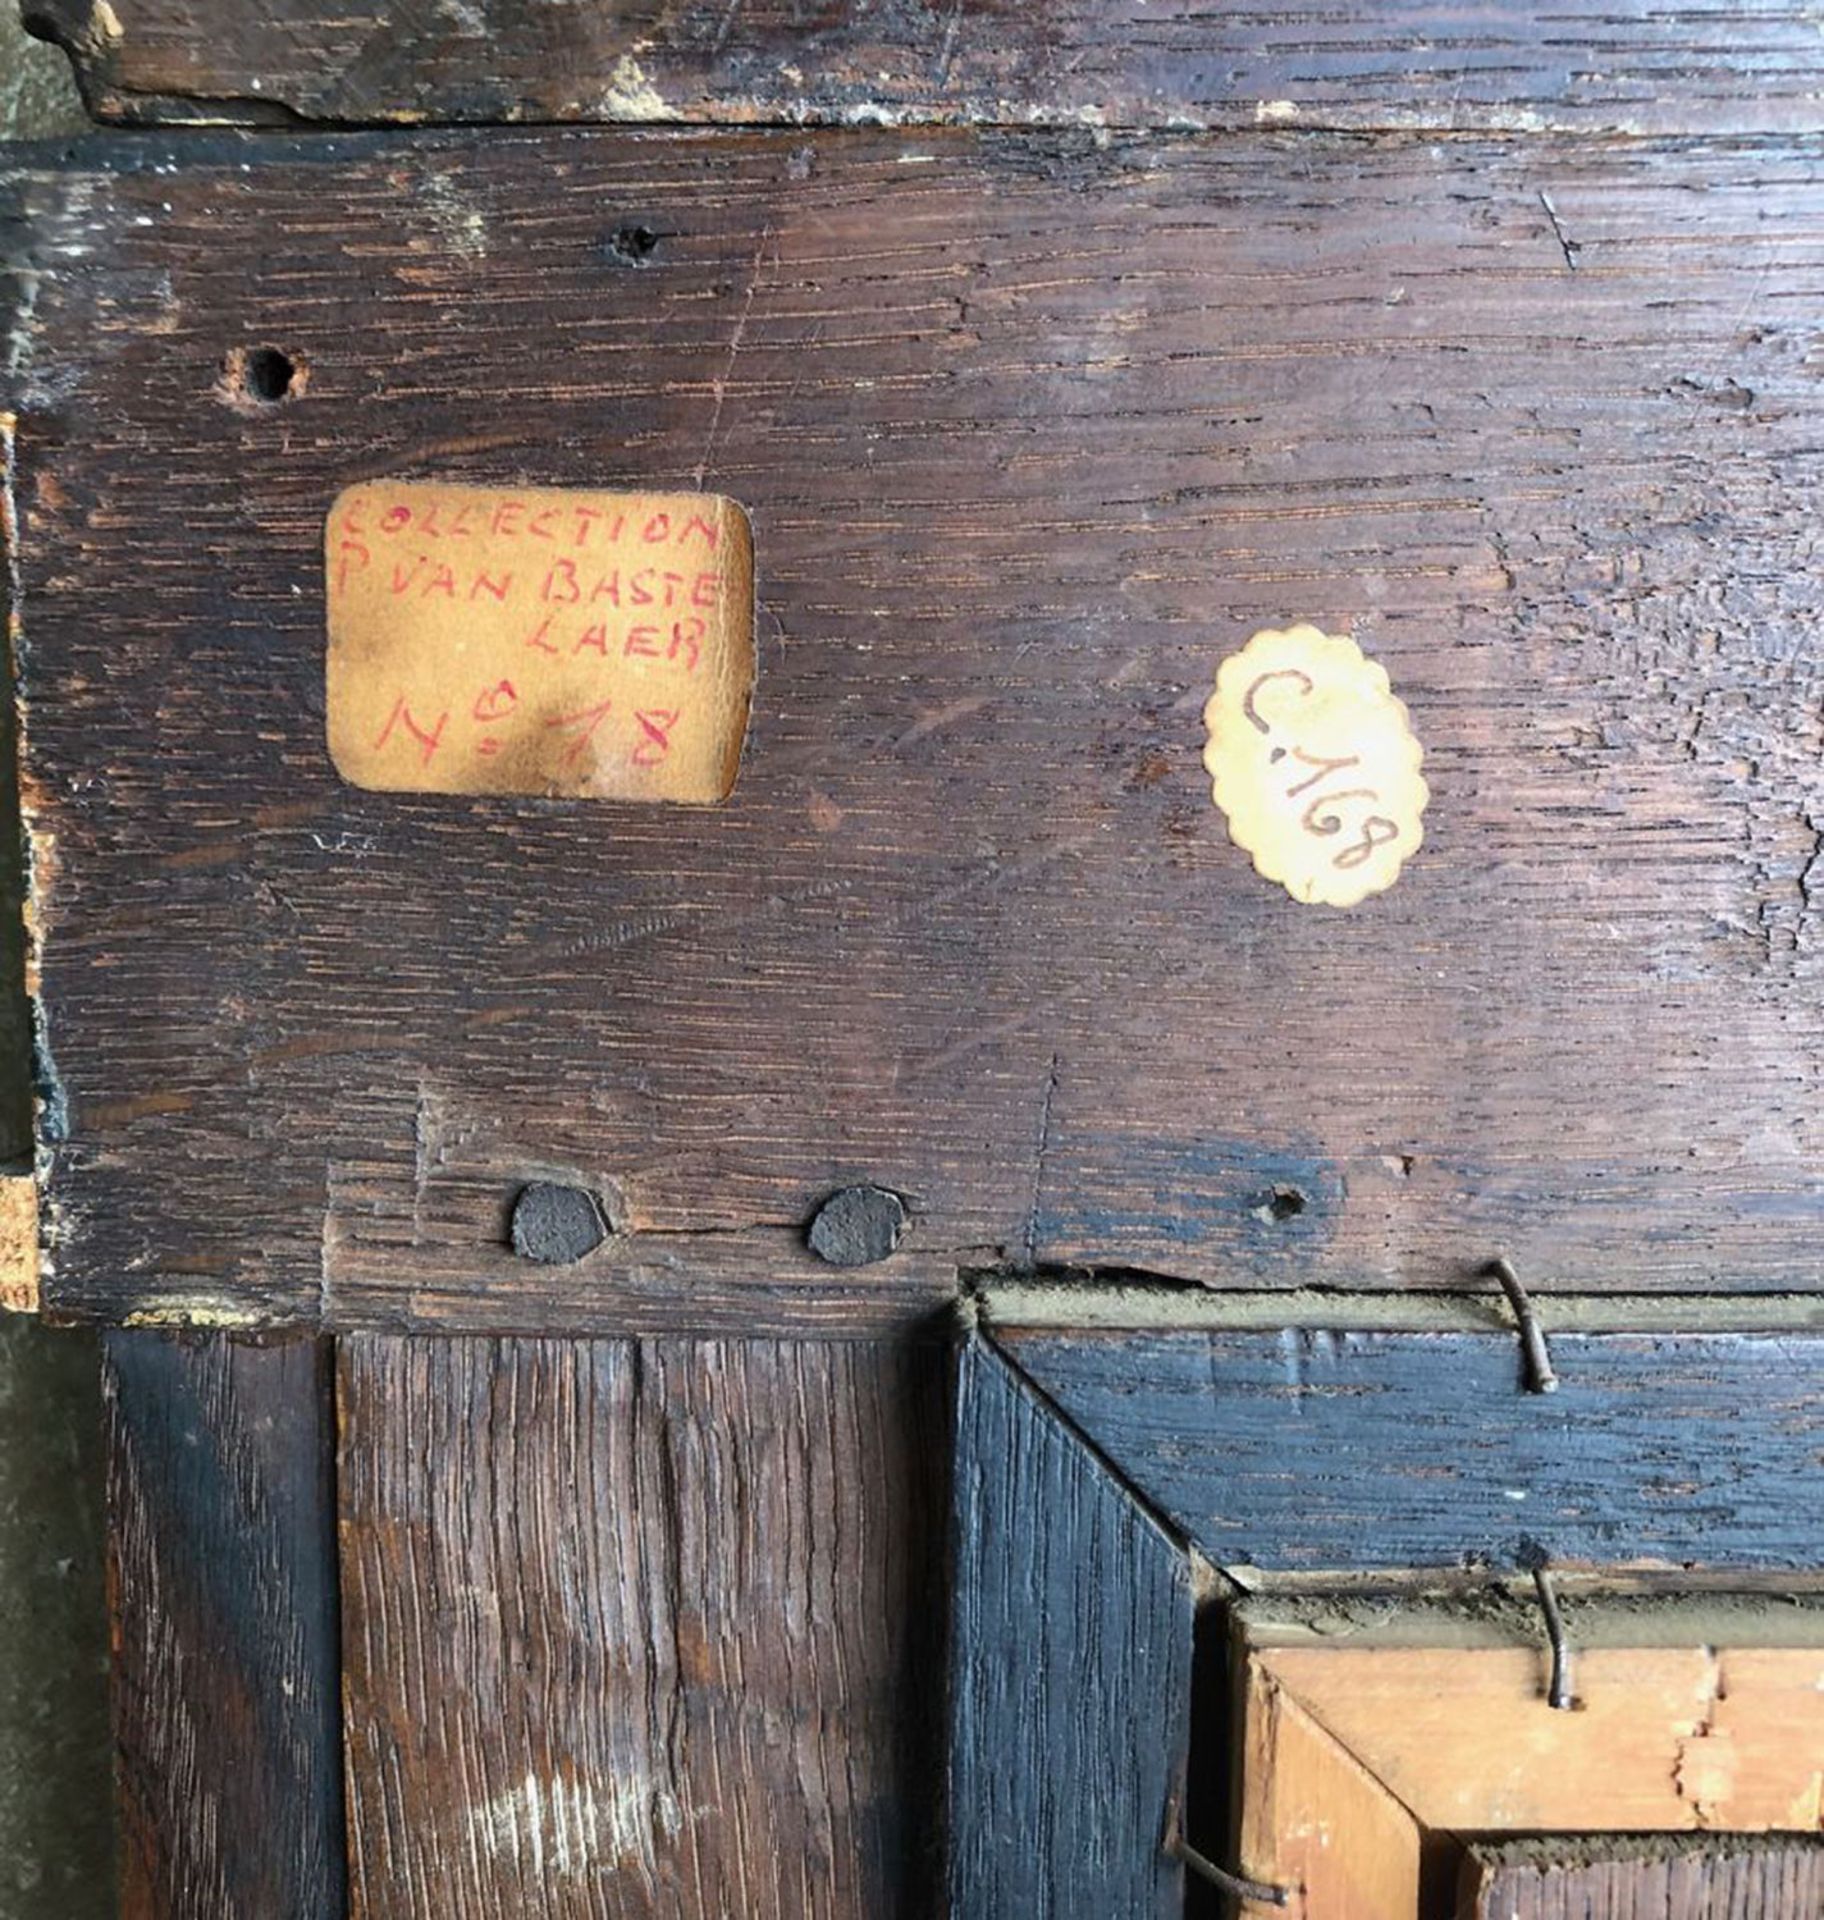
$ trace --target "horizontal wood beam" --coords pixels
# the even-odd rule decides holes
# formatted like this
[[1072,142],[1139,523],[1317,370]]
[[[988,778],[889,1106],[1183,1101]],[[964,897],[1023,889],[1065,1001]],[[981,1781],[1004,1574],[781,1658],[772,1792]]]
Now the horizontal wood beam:
[[1824,1406],[1824,1339],[1816,1335],[1558,1334],[1551,1346],[1561,1386],[1551,1396],[1526,1392],[1519,1347],[1511,1335],[1302,1330],[1101,1332],[1003,1329],[994,1337],[1026,1379],[1154,1508],[1216,1565],[1319,1571],[1510,1568],[1547,1556],[1555,1563],[1712,1569],[1814,1568],[1818,1559],[1815,1437]]
[[[184,143],[26,156],[3,187],[31,294],[13,385],[25,810],[33,860],[47,1306],[63,1315],[353,1327],[807,1329],[941,1302],[959,1266],[1135,1268],[1221,1288],[1464,1289],[1499,1251],[1545,1292],[1813,1292],[1824,1169],[1807,1128],[1824,1080],[1816,719],[1824,704],[1809,583],[1824,411],[1805,320],[1824,248],[1824,187],[1808,142],[1117,138],[934,131],[592,132]],[[720,808],[356,791],[338,779],[324,743],[323,515],[344,485],[389,476],[727,493],[753,521],[761,659],[740,779]],[[1224,655],[1293,618],[1351,632],[1388,671],[1426,754],[1426,838],[1392,889],[1348,911],[1296,904],[1231,843],[1204,769],[1202,707]],[[590,1189],[616,1230],[573,1268],[533,1267],[510,1250],[514,1196],[554,1179]],[[804,1237],[832,1194],[865,1183],[899,1196],[907,1226],[875,1265],[832,1267]],[[292,370],[271,396],[243,386],[262,345]]]
[[996,122],[1012,124],[1390,128],[1431,133],[1469,128],[1628,133],[1811,130],[1823,68],[1811,11],[1795,0],[1745,10],[1717,0],[1667,10],[1644,0],[1572,0],[1546,15],[1513,5],[1469,11],[1441,0],[1382,0],[1372,8],[1340,9],[1305,0],[1264,8],[1149,7],[1144,0],[1033,0],[1029,5],[880,6],[841,0],[809,12],[784,0],[550,9],[530,0],[497,0],[482,17],[457,7],[402,16],[372,2],[328,9],[318,0],[277,0],[255,11],[220,1],[138,0],[125,18],[96,0],[27,0],[26,23],[69,48],[91,112],[119,121],[293,126],[301,120],[417,125],[429,120]]

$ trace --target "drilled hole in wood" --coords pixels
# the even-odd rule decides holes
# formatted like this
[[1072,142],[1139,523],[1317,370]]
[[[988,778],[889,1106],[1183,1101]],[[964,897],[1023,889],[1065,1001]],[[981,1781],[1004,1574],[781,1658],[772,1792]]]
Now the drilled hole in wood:
[[659,235],[645,224],[629,223],[618,227],[608,240],[607,250],[611,257],[625,264],[643,267],[651,259],[659,244]]

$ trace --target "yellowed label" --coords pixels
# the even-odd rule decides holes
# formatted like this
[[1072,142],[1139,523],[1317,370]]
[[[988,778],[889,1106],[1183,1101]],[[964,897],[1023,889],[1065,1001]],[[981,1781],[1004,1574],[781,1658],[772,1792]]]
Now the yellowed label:
[[343,778],[366,790],[575,796],[705,804],[724,799],[735,781],[754,677],[752,550],[747,518],[733,501],[706,494],[605,493],[379,481],[355,485],[339,495],[326,522],[329,753]]
[[1421,816],[1430,794],[1420,771],[1422,751],[1384,670],[1352,641],[1303,624],[1284,630],[1264,630],[1222,663],[1205,715],[1209,738],[1203,758],[1234,843],[1250,853],[1261,876],[1279,882],[1298,901],[1346,907],[1390,886],[1422,840]]

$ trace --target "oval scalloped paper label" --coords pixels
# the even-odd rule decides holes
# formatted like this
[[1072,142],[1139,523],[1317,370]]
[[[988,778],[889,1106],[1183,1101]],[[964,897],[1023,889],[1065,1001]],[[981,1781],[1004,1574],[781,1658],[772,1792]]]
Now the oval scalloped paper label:
[[1204,715],[1209,736],[1203,758],[1234,843],[1252,856],[1256,870],[1302,902],[1347,907],[1391,886],[1422,840],[1421,817],[1430,793],[1421,773],[1422,750],[1381,665],[1365,657],[1355,641],[1302,623],[1285,630],[1263,630],[1222,663]]

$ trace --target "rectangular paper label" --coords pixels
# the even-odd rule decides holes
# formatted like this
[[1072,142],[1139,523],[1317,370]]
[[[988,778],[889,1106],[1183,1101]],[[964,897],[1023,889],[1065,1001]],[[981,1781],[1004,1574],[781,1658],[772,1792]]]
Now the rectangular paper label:
[[732,500],[702,493],[619,493],[377,481],[347,488],[327,519],[327,724],[330,755],[342,778],[365,790],[568,796],[709,804],[725,799],[735,782],[754,678],[752,549],[747,517]]

